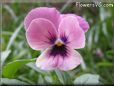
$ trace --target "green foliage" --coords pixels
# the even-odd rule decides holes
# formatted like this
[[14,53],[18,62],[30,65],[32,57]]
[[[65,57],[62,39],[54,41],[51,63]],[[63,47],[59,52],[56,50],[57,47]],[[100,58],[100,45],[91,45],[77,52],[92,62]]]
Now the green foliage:
[[25,59],[21,60],[16,60],[9,63],[5,66],[3,68],[3,73],[4,77],[11,78],[14,76],[18,69],[22,67],[24,65],[30,62],[32,62],[36,60],[34,59]]
[[74,84],[83,84],[81,85],[86,84],[93,84],[91,85],[95,84],[95,85],[99,84],[99,75],[91,74],[85,74],[83,75],[82,75],[78,77],[74,80]]
[[6,51],[1,52],[1,65],[3,65],[5,61],[11,52],[10,50],[6,50]]
[[1,84],[12,85],[29,85],[27,83],[16,79],[14,79],[2,78],[1,80]]
[[[12,85],[25,84],[33,85],[40,84],[52,84],[56,85],[61,84],[65,85],[66,84],[75,84],[82,83],[86,84],[91,83],[91,84],[95,83],[95,84],[99,83],[108,84],[114,84],[113,80],[114,78],[114,49],[114,7],[110,7],[88,8],[81,8],[75,7],[74,3],[70,2],[70,0],[67,1],[69,2],[63,3],[47,3],[43,2],[39,3],[13,3],[3,4],[2,13],[2,30],[1,45],[2,43],[1,51],[2,57],[1,55],[2,80],[2,84],[8,84]],[[63,13],[75,13],[82,16],[89,22],[90,26],[90,28],[86,34],[86,44],[85,48],[78,50],[82,56],[83,58],[83,64],[75,69],[71,71],[66,71],[68,72],[58,70],[52,71],[45,71],[41,70],[35,66],[35,58],[36,58],[40,55],[40,51],[37,51],[33,50],[28,46],[25,35],[25,31],[23,25],[23,21],[26,14],[32,9],[40,6],[50,6],[55,7]]]

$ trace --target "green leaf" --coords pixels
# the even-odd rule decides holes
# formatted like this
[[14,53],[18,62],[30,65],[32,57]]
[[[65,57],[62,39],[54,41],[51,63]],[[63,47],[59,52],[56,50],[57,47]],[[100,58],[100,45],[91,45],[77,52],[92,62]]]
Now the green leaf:
[[38,84],[44,84],[44,79],[42,75],[39,75],[38,80]]
[[19,79],[22,81],[26,82],[30,85],[34,85],[35,83],[31,80],[26,77],[22,76],[24,75],[19,75],[21,76],[18,76],[18,80]]
[[39,73],[43,75],[49,75],[49,71],[44,71],[40,69],[35,66],[35,62],[31,62],[25,65],[27,65],[27,66]]
[[74,80],[74,84],[98,84],[99,82],[99,75],[95,74],[85,74],[80,76]]
[[52,77],[48,76],[43,77],[45,78],[45,80],[49,83],[53,83],[53,81]]
[[107,57],[108,57],[112,58],[114,55],[114,50],[110,50],[106,52]]
[[68,4],[72,4],[70,3],[73,1],[70,0],[66,1],[66,2],[62,7],[60,10],[60,12],[62,12],[70,5]]
[[11,37],[10,37],[6,50],[9,50],[14,41],[18,35],[21,30],[23,26],[23,22],[21,22],[21,25],[20,23],[19,28],[18,26]]
[[55,72],[57,76],[59,81],[60,81],[61,84],[71,84],[71,82],[72,84],[71,77],[68,72],[63,71],[56,69]]
[[28,83],[15,79],[2,78],[1,80],[1,84],[10,85],[28,85]]
[[5,50],[7,51],[3,51],[1,54],[1,65],[3,65],[5,60],[6,60],[9,55],[11,52],[10,50]]
[[104,8],[102,7],[100,7],[100,17],[101,21],[104,21],[106,18],[106,12]]
[[65,84],[65,81],[64,80],[62,71],[58,70],[55,70],[55,72],[58,78],[61,83],[61,84]]
[[24,65],[30,62],[34,62],[36,60],[34,59],[25,59],[21,60],[17,60],[9,63],[5,66],[3,68],[3,76],[9,78],[15,77],[14,76],[14,75],[17,71],[17,70],[23,66]]
[[92,47],[93,42],[93,38],[95,27],[96,26],[92,27],[88,34],[88,38],[87,36],[88,40],[87,41],[88,47],[88,49],[91,49]]
[[99,66],[99,68],[102,67],[112,67],[113,65],[113,63],[106,61],[102,62],[100,62],[96,64],[98,68]]

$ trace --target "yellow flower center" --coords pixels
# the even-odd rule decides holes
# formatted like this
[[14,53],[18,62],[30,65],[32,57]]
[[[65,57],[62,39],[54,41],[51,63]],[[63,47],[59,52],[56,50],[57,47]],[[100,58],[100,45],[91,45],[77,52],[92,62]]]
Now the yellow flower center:
[[63,43],[59,41],[54,45],[57,45],[59,47],[63,45]]

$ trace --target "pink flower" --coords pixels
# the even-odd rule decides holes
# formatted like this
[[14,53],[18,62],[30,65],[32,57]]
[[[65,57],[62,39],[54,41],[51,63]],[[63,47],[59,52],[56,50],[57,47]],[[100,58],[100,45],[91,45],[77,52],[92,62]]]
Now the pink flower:
[[73,14],[61,14],[54,8],[43,7],[39,7],[34,9],[29,12],[24,21],[25,31],[26,29],[26,35],[27,41],[31,48],[35,50],[43,50],[42,54],[38,57],[36,62],[36,66],[44,70],[60,69],[65,71],[74,69],[76,67],[81,63],[81,56],[75,49],[83,48],[85,45],[85,31],[86,33],[89,27],[88,23],[81,17]]

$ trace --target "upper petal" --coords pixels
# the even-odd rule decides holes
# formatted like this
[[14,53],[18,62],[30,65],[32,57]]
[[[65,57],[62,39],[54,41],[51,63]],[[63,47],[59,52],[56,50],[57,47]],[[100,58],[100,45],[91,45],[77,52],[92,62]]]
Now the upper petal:
[[78,21],[80,26],[83,30],[85,32],[87,32],[89,28],[89,24],[88,23],[83,17],[73,14],[61,14],[61,19],[68,16],[72,16],[76,17]]
[[62,65],[59,66],[59,69],[66,71],[71,70],[75,68],[80,64],[81,64],[82,61],[81,56],[77,51],[70,49],[69,48],[70,52],[69,50],[69,56],[64,58],[63,61]]
[[89,24],[88,23],[85,19],[79,16],[77,16],[77,18],[79,22],[80,25],[84,31],[85,32],[87,32],[89,28]]
[[30,46],[32,48],[36,50],[41,50],[49,47],[52,46],[53,42],[56,40],[57,34],[55,27],[52,22],[46,19],[40,18],[36,19],[34,19],[29,26],[26,32],[26,36],[28,43]]
[[79,23],[76,17],[72,16],[68,16],[63,18],[62,19],[59,26],[58,31],[61,39],[62,34],[63,36],[63,33],[66,37],[68,41],[67,44],[69,47],[78,49],[79,48],[83,48],[85,45],[85,36],[84,32],[79,25]]
[[38,18],[44,18],[49,20],[54,24],[56,28],[58,27],[60,14],[56,9],[56,8],[42,7],[38,7],[40,8],[36,8],[30,11],[25,18],[24,23],[25,29],[29,29],[28,28],[32,20]]

